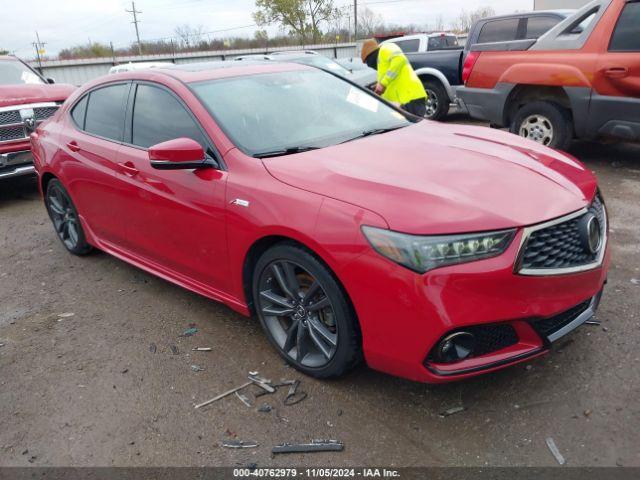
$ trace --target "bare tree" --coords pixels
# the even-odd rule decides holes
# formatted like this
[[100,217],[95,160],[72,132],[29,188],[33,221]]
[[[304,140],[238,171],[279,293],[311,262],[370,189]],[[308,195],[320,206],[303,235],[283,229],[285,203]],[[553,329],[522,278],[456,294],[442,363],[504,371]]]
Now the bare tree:
[[444,31],[445,27],[444,18],[442,14],[440,14],[436,17],[434,26],[435,31]]
[[458,16],[452,25],[453,29],[461,33],[468,33],[472,25],[477,21],[495,15],[495,10],[490,7],[481,7],[471,12],[467,12],[463,9]]
[[197,27],[193,27],[187,24],[183,24],[185,25],[175,27],[174,32],[178,38],[180,43],[187,48],[193,45],[198,45],[202,41],[204,32],[204,27],[201,25]]
[[370,37],[377,33],[383,26],[383,19],[381,15],[377,14],[367,7],[363,6],[360,10],[358,16],[358,25],[359,33],[368,37]]

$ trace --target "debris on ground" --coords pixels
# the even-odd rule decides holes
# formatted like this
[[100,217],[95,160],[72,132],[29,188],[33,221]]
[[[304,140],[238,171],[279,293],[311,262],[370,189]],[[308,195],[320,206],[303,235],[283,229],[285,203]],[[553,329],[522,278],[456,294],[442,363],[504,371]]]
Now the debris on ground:
[[313,440],[309,443],[294,444],[288,443],[284,443],[273,447],[272,452],[274,454],[296,453],[319,452],[340,451],[344,451],[344,445],[341,441],[335,440]]
[[245,406],[250,407],[252,406],[248,396],[242,394],[238,391],[236,391],[235,394],[238,398]]
[[5,346],[5,344],[4,343],[0,343],[0,348]]
[[264,390],[269,393],[275,393],[276,389],[271,385],[271,380],[261,377],[255,372],[250,372],[248,378],[255,384],[260,387]]
[[254,441],[231,440],[226,440],[222,442],[222,447],[227,448],[237,449],[248,448],[253,448],[258,447],[258,443]]
[[66,312],[57,315],[60,319],[73,317],[76,314],[72,312]]
[[636,285],[640,285],[640,278],[633,278],[630,280],[632,284]]
[[194,327],[191,327],[186,330],[179,336],[184,337],[189,337],[195,335],[198,331],[198,329]]
[[264,413],[268,413],[272,411],[272,406],[266,403],[264,403],[256,410],[259,412]]
[[156,353],[157,349],[157,347],[155,343],[151,343],[149,346],[149,351],[152,353]]
[[201,408],[215,402],[216,401],[234,393],[254,383],[250,381],[241,385],[219,395],[211,399],[201,403],[194,406],[197,409]]
[[462,412],[466,410],[467,409],[463,406],[456,406],[458,407],[453,407],[446,410],[440,413],[439,416],[443,418]]
[[194,364],[192,365],[191,366],[191,370],[195,372],[200,372],[205,371],[205,368],[199,365]]
[[589,409],[587,409],[583,411],[583,415],[586,417],[589,417],[591,415],[592,411]]
[[193,350],[191,351],[200,351],[207,352],[212,351],[212,348],[210,347],[196,347],[191,349]]
[[173,355],[177,355],[179,354],[179,350],[177,346],[173,344],[172,343],[169,347]]
[[122,370],[121,373],[122,374],[126,374],[128,372],[128,368],[126,368]]
[[601,321],[593,319],[585,321],[585,324],[597,326],[601,325]]
[[307,398],[307,393],[303,391],[298,392],[298,388],[300,384],[300,380],[295,380],[290,386],[287,394],[283,402],[285,405],[290,406],[298,403],[302,401]]
[[560,465],[564,465],[566,462],[564,458],[560,452],[554,441],[551,437],[547,437],[545,441],[551,453],[552,453],[556,460]]

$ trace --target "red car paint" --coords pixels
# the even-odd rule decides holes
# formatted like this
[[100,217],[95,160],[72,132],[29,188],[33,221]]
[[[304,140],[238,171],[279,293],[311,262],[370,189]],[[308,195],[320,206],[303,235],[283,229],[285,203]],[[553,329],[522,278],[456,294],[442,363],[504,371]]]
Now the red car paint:
[[[489,355],[462,361],[464,369],[481,366],[488,372],[545,353],[548,347],[525,320],[534,317],[548,317],[564,311],[597,294],[602,289],[610,260],[608,249],[601,267],[576,274],[532,277],[513,273],[523,228],[587,207],[596,194],[597,182],[593,174],[573,158],[509,134],[476,127],[423,122],[396,131],[314,151],[262,160],[245,155],[232,143],[187,86],[188,82],[231,76],[298,70],[306,67],[283,64],[264,64],[191,72],[178,70],[128,73],[95,81],[75,93],[62,108],[59,116],[32,136],[40,187],[55,176],[66,186],[77,208],[90,244],[163,278],[225,304],[245,315],[250,315],[243,267],[253,244],[282,236],[303,244],[321,258],[338,277],[354,306],[361,327],[365,360],[371,368],[414,380],[435,383],[461,379],[481,372],[465,373],[440,375],[423,365],[429,351],[450,329],[483,323],[512,322],[519,336],[517,344]],[[75,128],[68,112],[78,97],[96,85],[127,79],[155,82],[169,88],[186,103],[214,143],[227,168],[165,171],[151,168],[147,151],[89,136]],[[396,264],[374,251],[360,230],[364,225],[418,234],[457,233],[517,227],[519,231],[507,251],[499,257],[436,269],[421,275]],[[238,197],[250,202],[250,209],[232,203]],[[452,366],[431,365],[443,371]]]

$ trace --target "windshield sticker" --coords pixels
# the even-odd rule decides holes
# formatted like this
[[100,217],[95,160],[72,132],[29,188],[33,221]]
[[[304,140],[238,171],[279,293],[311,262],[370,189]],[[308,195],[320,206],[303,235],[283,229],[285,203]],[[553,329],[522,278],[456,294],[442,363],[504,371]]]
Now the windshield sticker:
[[23,71],[21,75],[21,79],[23,83],[28,84],[36,84],[41,83],[39,77],[33,73],[27,71]]
[[354,87],[351,87],[348,95],[346,99],[349,102],[362,108],[373,112],[377,112],[379,108],[380,103],[376,99]]

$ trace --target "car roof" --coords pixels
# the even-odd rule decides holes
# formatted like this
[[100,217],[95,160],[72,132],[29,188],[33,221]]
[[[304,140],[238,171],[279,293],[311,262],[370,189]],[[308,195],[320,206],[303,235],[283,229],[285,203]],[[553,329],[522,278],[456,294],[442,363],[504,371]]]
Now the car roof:
[[[283,62],[243,61],[214,61],[210,62],[203,62],[172,65],[114,74],[109,76],[110,81],[118,78],[148,80],[156,79],[160,76],[168,76],[187,83],[239,76],[253,75],[264,73],[274,73],[291,71],[308,70],[313,68],[298,64]],[[100,77],[105,81],[106,77]]]
[[551,15],[566,18],[577,11],[574,9],[557,9],[555,10],[539,10],[524,12],[520,12],[508,14],[493,16],[484,18],[478,21],[478,23],[487,23],[485,22],[498,19],[513,18],[531,17],[540,16],[547,16]]

